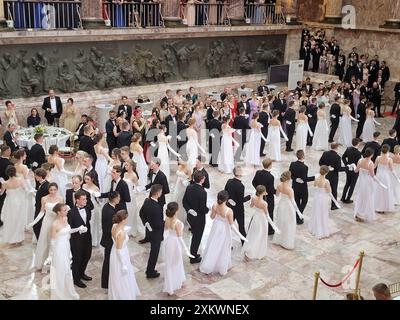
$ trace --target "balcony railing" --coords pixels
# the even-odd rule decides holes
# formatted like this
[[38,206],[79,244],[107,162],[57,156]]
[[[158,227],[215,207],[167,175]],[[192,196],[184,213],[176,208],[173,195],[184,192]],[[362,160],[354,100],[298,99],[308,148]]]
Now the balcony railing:
[[163,18],[161,12],[161,3],[138,3],[114,1],[103,1],[103,18],[105,21],[106,25],[116,28],[130,28],[163,27],[164,25]]
[[277,24],[286,24],[286,15],[284,9],[281,5],[269,4],[245,4],[245,14],[246,22],[250,24],[270,25]]
[[81,1],[46,1],[32,0],[28,1],[14,0],[5,0],[4,5],[5,16],[9,28],[14,28],[18,30],[31,29],[72,29],[81,28],[82,25],[80,11],[81,5]]
[[180,16],[184,21],[184,23],[190,26],[199,26],[222,25],[230,25],[229,10],[229,5],[225,3],[216,1],[218,2],[211,4],[209,3],[187,3],[181,2],[180,7]]

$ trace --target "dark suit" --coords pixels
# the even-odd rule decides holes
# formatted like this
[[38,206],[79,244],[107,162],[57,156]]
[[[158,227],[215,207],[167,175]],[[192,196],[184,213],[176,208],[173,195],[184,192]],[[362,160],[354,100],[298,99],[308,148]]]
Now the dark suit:
[[94,165],[97,159],[96,153],[95,152],[93,139],[91,137],[84,135],[81,139],[79,145],[79,150],[85,151],[86,153],[90,154],[93,158],[93,165]]
[[[46,162],[46,158],[44,149],[43,149],[42,145],[36,143],[36,144],[32,146],[28,153],[28,163],[33,171],[34,170],[37,168],[39,168],[43,165],[42,164]],[[34,165],[33,164],[34,162],[38,163]]]
[[57,113],[53,113],[46,110],[49,109],[51,109],[51,106],[50,97],[46,97],[43,102],[42,107],[43,110],[45,110],[45,118],[46,118],[49,125],[53,125],[54,123],[54,119],[57,119],[61,117],[63,109],[62,104],[60,97],[56,96],[55,97]]
[[[228,201],[227,206],[233,210],[234,218],[238,223],[240,233],[246,238],[245,226],[244,203],[250,200],[250,195],[244,197],[245,188],[243,184],[239,179],[234,178],[228,180],[226,184],[224,190],[228,191],[229,197],[232,200],[237,204],[233,207]],[[241,240],[243,245],[244,241]]]
[[[310,104],[306,106],[306,114],[308,118],[308,123],[312,132],[313,132],[314,134],[317,121],[317,113],[318,109],[316,105]],[[310,146],[312,145],[313,138],[308,132],[307,141],[307,145]]]
[[[0,157],[0,177],[4,179],[4,180],[8,180],[8,176],[6,176],[5,172],[7,167],[10,165],[13,165],[11,161],[8,158]],[[0,216],[1,218],[1,213],[5,198],[6,198],[6,191],[1,195],[0,196]],[[1,184],[0,182],[0,186],[1,188]]]
[[[292,189],[293,187],[295,201],[301,213],[303,213],[308,202],[308,187],[307,182],[314,181],[316,176],[308,177],[308,166],[303,163],[305,162],[299,161],[295,161],[290,164],[289,170],[292,176]],[[303,183],[295,182],[298,178],[304,181]],[[299,223],[302,220],[296,215],[297,222]]]
[[198,250],[203,234],[206,220],[205,215],[209,212],[209,208],[207,206],[207,193],[202,186],[196,183],[187,186],[183,199],[183,206],[187,213],[191,209],[197,213],[197,216],[194,216],[188,213],[187,218],[188,222],[191,227],[192,237],[190,249],[190,253],[196,258],[199,257]]
[[284,122],[283,121],[283,116],[282,114],[286,112],[287,108],[287,103],[285,99],[279,99],[277,98],[273,103],[273,110],[279,110],[280,112],[280,116],[277,118],[279,119],[281,123],[283,128],[285,128],[286,127]]
[[106,135],[106,140],[108,147],[109,151],[109,155],[111,155],[112,150],[117,147],[117,139],[114,135],[114,134],[113,130],[116,124],[116,121],[114,120],[108,119],[105,125],[105,126],[107,137]]
[[362,150],[362,154],[364,154],[364,153],[367,148],[371,148],[374,152],[373,156],[371,160],[374,162],[375,162],[376,158],[380,155],[381,151],[381,147],[379,143],[375,141],[368,141],[364,146]]
[[100,198],[108,198],[109,195],[111,191],[117,191],[120,195],[120,201],[118,205],[116,207],[117,211],[120,210],[127,210],[126,202],[131,202],[131,199],[128,185],[121,177],[114,190],[115,181],[113,179],[111,182],[111,186],[109,192],[103,193],[102,192]]
[[356,133],[356,137],[359,138],[361,136],[364,124],[366,120],[366,107],[365,103],[361,102],[358,106],[357,111],[357,118],[359,121],[357,125]]
[[11,151],[12,153],[19,149],[18,143],[14,142],[12,135],[9,131],[6,131],[4,135],[3,139],[5,142],[5,144],[11,148]]
[[80,123],[79,123],[75,132],[78,134],[78,141],[82,141],[81,140],[84,135],[84,128],[87,124],[86,122],[82,122]]
[[[185,145],[187,141],[187,137],[184,135],[182,131],[185,130],[188,126],[182,121],[178,121],[177,126],[177,133],[180,137],[182,139],[177,141],[178,149],[179,150]],[[184,150],[181,150],[181,152],[184,152]],[[181,133],[182,132],[182,135]]]
[[70,243],[71,247],[72,259],[72,263],[71,265],[74,282],[79,282],[82,278],[85,273],[86,268],[91,256],[92,250],[92,240],[90,228],[91,210],[86,207],[84,209],[86,212],[86,221],[83,220],[78,209],[75,205],[68,213],[68,222],[72,229],[77,228],[83,225],[88,229],[86,233],[81,234],[78,232],[71,234]]
[[[75,205],[74,193],[77,192],[72,189],[66,189],[66,193],[65,197],[66,201],[65,203],[71,208],[73,208]],[[94,206],[91,200],[91,196],[90,193],[85,190],[81,188],[81,189],[78,190],[82,190],[86,193],[87,199],[87,207],[90,211],[94,209]]]
[[128,131],[122,131],[118,134],[117,139],[117,148],[122,148],[123,146],[127,146],[129,147],[131,143],[132,138],[132,134]]
[[[252,181],[252,184],[255,189],[258,185],[262,185],[265,186],[267,193],[264,200],[267,202],[268,206],[268,210],[271,220],[273,220],[274,204],[274,195],[276,191],[274,187],[274,177],[269,171],[265,170],[258,170],[255,175]],[[274,232],[273,228],[269,225],[268,230],[268,234],[274,234]]]
[[[271,117],[270,116],[267,112],[263,111],[262,110],[259,114],[258,122],[262,124],[261,132],[266,139],[268,136],[268,130],[269,122],[268,122]],[[260,151],[260,156],[263,154],[265,146],[265,142],[262,138],[261,140]]]
[[101,287],[107,290],[109,279],[109,267],[110,255],[113,244],[112,236],[111,231],[113,223],[112,220],[114,215],[117,211],[115,207],[113,207],[109,202],[104,205],[102,209],[102,237],[100,243],[105,249],[104,252],[104,257],[102,271]]
[[[289,151],[291,148],[293,138],[295,130],[296,114],[295,110],[291,108],[289,108],[286,112],[284,116],[284,120],[286,124],[286,127],[288,140],[286,143],[286,151]],[[290,123],[290,124],[288,123],[289,121]]]
[[400,109],[397,113],[396,119],[394,125],[393,124],[393,129],[395,129],[397,133],[397,139],[399,142],[400,144]]
[[[49,194],[48,190],[49,182],[45,179],[42,184],[38,186],[37,191],[35,197],[35,208],[34,217],[35,219],[38,215],[41,209],[41,201],[43,197]],[[43,217],[41,220],[36,223],[33,227],[33,230],[37,239],[39,239],[40,232],[43,219]]]
[[386,138],[388,139],[384,139],[381,146],[382,146],[386,144],[390,146],[390,152],[392,152],[393,154],[395,146],[399,144],[396,138]]
[[[346,200],[350,200],[354,190],[358,177],[358,173],[348,170],[346,172],[346,182],[343,191],[341,200],[343,201]],[[353,164],[357,165],[357,164],[359,160],[362,156],[361,152],[356,148],[352,146],[346,149],[342,156],[343,163],[346,165]]]
[[[250,128],[249,124],[249,120],[244,117],[246,116],[240,115],[234,118],[232,126],[234,130],[240,130],[241,134],[241,138],[239,142],[240,143],[240,147],[237,151],[235,155],[235,160],[238,161],[240,157],[242,151],[247,141],[247,132]],[[235,136],[239,135],[235,132]]]
[[334,102],[331,106],[330,112],[331,124],[331,128],[329,136],[329,142],[333,142],[334,137],[338,127],[341,113],[340,106],[339,104],[335,103]]
[[[210,158],[210,162],[209,164],[213,166],[217,166],[218,154],[219,153],[221,136],[220,137],[221,127],[221,122],[217,119],[214,118],[207,122],[208,136],[208,151],[211,156]],[[211,132],[214,136],[214,138],[210,136]]]
[[132,115],[132,107],[129,105],[119,105],[117,113],[119,117],[125,113],[124,117],[125,121],[126,119],[129,123]]
[[300,50],[300,59],[303,60],[304,60],[304,71],[308,71],[308,69],[311,58],[310,52],[311,52],[309,47],[307,46],[303,46]]
[[153,181],[146,185],[146,190],[150,189],[152,185],[158,184],[162,186],[162,194],[158,201],[162,208],[163,208],[166,203],[165,196],[165,195],[170,193],[168,181],[164,173],[160,170],[154,175],[156,176],[152,179],[150,180]]
[[264,94],[269,94],[270,92],[268,86],[264,85],[261,85],[257,87],[257,90],[258,96],[264,96]]
[[157,261],[159,253],[160,246],[163,239],[164,224],[163,215],[163,209],[160,203],[150,198],[146,198],[140,210],[139,215],[143,223],[144,224],[149,223],[152,230],[148,232],[148,238],[150,241],[151,246],[150,253],[146,270],[146,275],[151,275],[155,273],[155,268]]
[[392,115],[397,110],[400,100],[400,82],[397,82],[394,88],[394,95],[395,99],[392,110]]
[[[208,175],[207,171],[203,168],[199,171],[202,172],[205,178],[205,180],[203,184],[203,186],[205,189],[209,189],[210,187],[209,175]],[[196,167],[193,170],[192,174],[192,178],[191,183],[194,183],[193,178],[195,172],[198,171]]]

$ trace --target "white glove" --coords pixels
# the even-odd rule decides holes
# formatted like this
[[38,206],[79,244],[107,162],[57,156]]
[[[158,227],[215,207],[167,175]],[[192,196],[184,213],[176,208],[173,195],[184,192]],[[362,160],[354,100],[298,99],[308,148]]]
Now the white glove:
[[215,138],[215,136],[212,132],[210,135],[211,138]]
[[138,193],[143,192],[147,191],[146,190],[145,186],[138,186],[135,188]]
[[79,232],[80,234],[85,233],[88,231],[88,228],[82,225],[79,227]]
[[312,118],[312,115],[308,114],[307,116],[310,118]]
[[28,230],[29,230],[43,218],[45,214],[45,212],[41,211],[34,220],[34,221],[25,226],[25,229]]
[[182,184],[186,187],[190,185],[190,181],[188,180],[184,180],[183,179]]
[[331,115],[331,118],[336,119],[336,116],[335,115]]
[[118,258],[122,266],[122,273],[125,274],[127,273],[128,269],[127,267],[123,262],[122,250],[120,249],[118,249],[116,250]]
[[246,242],[248,242],[247,238],[244,237],[239,231],[233,223],[231,226],[231,228],[234,232],[235,234],[239,236],[240,239]]
[[43,265],[44,267],[51,264],[52,260],[53,252],[53,248],[55,244],[55,240],[53,239],[51,239],[50,245],[49,254],[45,261],[44,260],[44,265]]
[[293,122],[287,121],[286,120],[286,124],[291,125],[292,123]]
[[297,183],[301,183],[301,184],[305,182],[300,178],[298,178],[295,180]]
[[330,166],[327,167],[329,167],[329,171],[334,171],[334,168]]
[[152,232],[153,230],[149,223],[150,222],[146,222],[144,226],[148,229],[148,231]]
[[4,178],[0,177],[0,183],[4,183],[5,182]]
[[156,147],[156,144],[153,142],[152,142],[149,144],[153,147]]
[[354,164],[348,164],[347,166],[349,170],[349,171],[353,171],[354,170],[353,165]]
[[230,199],[229,198],[228,203],[232,206],[236,206],[236,202],[234,200]]
[[173,137],[170,135],[168,135],[167,138],[169,140]]
[[358,113],[356,116],[357,119],[361,117],[360,116]]
[[192,209],[190,209],[189,211],[188,209],[188,213],[195,217],[197,217],[197,212]]
[[99,192],[94,192],[92,193],[95,198],[99,198],[101,195],[101,193]]
[[37,162],[33,162],[32,165],[32,167],[38,167],[38,163]]
[[238,130],[236,130],[236,132],[238,135],[242,135],[242,133],[240,129]]
[[182,237],[177,238],[179,239],[181,245],[185,252],[188,257],[193,259],[195,258],[194,256],[190,254],[190,252],[187,247]]
[[179,134],[178,136],[177,134],[177,140],[181,141],[182,139]]

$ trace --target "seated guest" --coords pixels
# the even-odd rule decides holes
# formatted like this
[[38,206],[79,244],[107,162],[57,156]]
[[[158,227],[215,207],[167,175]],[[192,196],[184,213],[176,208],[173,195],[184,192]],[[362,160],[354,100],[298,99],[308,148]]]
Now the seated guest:
[[41,121],[41,119],[36,108],[32,108],[31,110],[31,114],[27,119],[27,126],[30,127],[34,127],[39,125]]
[[13,134],[16,129],[16,125],[13,123],[9,123],[7,126],[7,130],[4,135],[3,139],[6,145],[10,147],[12,153],[17,150],[19,149],[19,147]]
[[80,123],[79,123],[77,128],[76,133],[78,136],[78,141],[82,140],[81,139],[84,135],[84,128],[87,124],[88,115],[84,114],[82,116],[81,114],[81,119]]

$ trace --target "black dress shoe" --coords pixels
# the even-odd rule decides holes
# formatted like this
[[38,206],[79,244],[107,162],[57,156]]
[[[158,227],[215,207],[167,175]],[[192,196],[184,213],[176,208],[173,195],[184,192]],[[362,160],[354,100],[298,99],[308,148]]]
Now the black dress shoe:
[[349,204],[353,203],[353,200],[348,199],[350,200],[345,200],[344,203]]
[[91,281],[92,279],[92,277],[88,276],[85,274],[80,278],[86,281]]
[[297,225],[299,225],[304,224],[304,220],[302,219],[298,219],[297,221]]
[[78,287],[82,288],[86,288],[87,286],[87,285],[83,283],[83,282],[79,280],[79,281],[74,282],[74,286],[75,285]]
[[202,259],[200,256],[197,256],[197,257],[193,259],[191,257],[190,262],[190,264],[193,264],[200,263]]
[[275,232],[272,230],[273,231],[269,231],[268,234],[269,235],[274,235]]
[[263,157],[267,155],[265,153],[261,153],[260,156]]
[[331,206],[331,210],[335,210],[340,209],[336,206]]
[[0,227],[3,226],[4,222],[3,224],[3,221],[0,221]]
[[144,238],[145,239],[139,240],[139,243],[142,244],[150,242],[148,239]]
[[146,278],[150,279],[154,278],[158,278],[160,275],[160,273],[158,272],[153,272],[155,273],[147,274],[146,273]]
[[294,151],[294,150],[290,148],[291,149],[286,149],[286,152],[290,152]]

